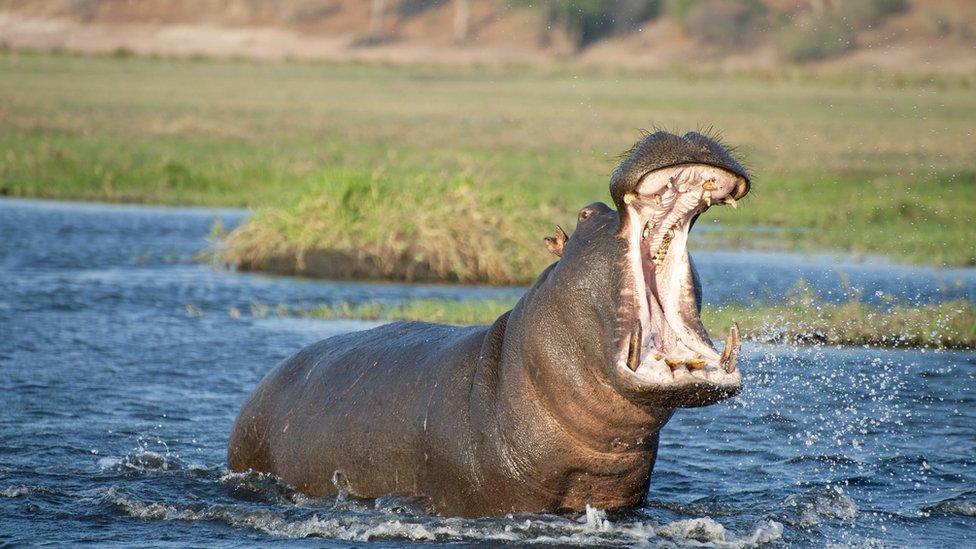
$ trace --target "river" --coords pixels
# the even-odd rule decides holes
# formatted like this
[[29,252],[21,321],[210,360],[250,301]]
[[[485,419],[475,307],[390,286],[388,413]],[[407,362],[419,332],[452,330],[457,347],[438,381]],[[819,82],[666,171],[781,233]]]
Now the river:
[[[374,323],[301,319],[251,314],[252,302],[301,306],[324,302],[519,295],[521,289],[313,281],[228,272],[195,260],[217,218],[227,227],[240,222],[245,212],[6,200],[0,202],[0,523],[0,544],[231,546],[380,544],[511,543],[734,547],[796,545],[964,546],[976,544],[976,353],[743,344],[744,392],[735,399],[704,409],[679,411],[662,432],[662,445],[645,506],[627,514],[525,515],[473,520],[423,515],[408,502],[391,496],[372,502],[308,498],[264,477],[228,474],[225,462],[227,435],[238,408],[266,371],[301,346],[337,333],[371,327]],[[779,298],[802,278],[828,300],[857,292],[864,298],[925,302],[948,298],[976,299],[976,270],[906,267],[875,260],[857,262],[835,257],[704,251],[696,255],[708,302],[735,302]]]

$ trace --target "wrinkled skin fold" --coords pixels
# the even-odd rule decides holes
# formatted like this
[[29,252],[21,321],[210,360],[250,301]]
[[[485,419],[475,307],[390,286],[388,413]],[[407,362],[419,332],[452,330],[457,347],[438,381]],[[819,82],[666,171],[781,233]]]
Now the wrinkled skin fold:
[[600,202],[583,208],[571,237],[559,229],[546,246],[561,258],[544,271],[515,307],[489,326],[457,327],[414,322],[393,324],[323,340],[304,349],[275,367],[247,400],[234,423],[227,452],[230,470],[270,472],[305,493],[322,496],[344,492],[353,497],[374,498],[393,493],[417,498],[435,513],[478,517],[517,512],[583,511],[587,504],[610,510],[637,506],[645,494],[657,452],[660,429],[678,407],[706,406],[737,394],[741,387],[738,332],[733,327],[720,354],[699,321],[701,290],[687,251],[688,234],[697,217],[711,206],[734,205],[749,191],[749,175],[719,142],[695,132],[680,136],[658,131],[639,141],[611,177],[610,190],[616,210]]

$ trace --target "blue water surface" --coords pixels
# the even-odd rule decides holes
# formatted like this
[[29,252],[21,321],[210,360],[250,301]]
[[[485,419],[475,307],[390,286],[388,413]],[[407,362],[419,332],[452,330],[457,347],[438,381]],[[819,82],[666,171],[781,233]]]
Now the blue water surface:
[[[425,516],[409,502],[392,496],[373,502],[310,499],[264,477],[228,474],[225,467],[226,443],[232,420],[247,394],[273,365],[302,346],[336,333],[371,327],[374,323],[306,320],[251,313],[254,302],[302,307],[324,302],[517,296],[522,289],[312,281],[228,272],[194,260],[218,217],[225,227],[240,223],[244,212],[2,200],[0,208],[0,543],[200,546],[305,545],[485,543],[551,543],[731,547],[796,545],[973,546],[976,533],[976,352],[961,352],[784,346],[743,344],[744,392],[733,400],[703,409],[679,411],[662,433],[662,445],[646,505],[632,513],[606,515],[597,509],[583,515],[528,515],[475,520]],[[697,253],[707,302],[746,302],[781,299],[801,278],[826,298],[844,299],[853,292],[862,298],[911,302],[976,298],[976,270],[919,268],[825,256],[732,252]]]

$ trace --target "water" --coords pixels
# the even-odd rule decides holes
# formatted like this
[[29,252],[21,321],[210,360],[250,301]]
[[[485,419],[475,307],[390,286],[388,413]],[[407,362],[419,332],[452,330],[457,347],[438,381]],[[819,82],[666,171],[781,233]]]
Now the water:
[[[242,212],[0,201],[0,543],[163,545],[342,545],[369,540],[387,544],[479,541],[677,546],[831,545],[956,546],[976,544],[976,353],[743,345],[746,390],[733,401],[701,410],[680,411],[666,428],[646,507],[625,514],[535,515],[473,520],[423,516],[410,502],[391,497],[372,502],[313,500],[260,476],[230,475],[225,468],[225,445],[232,420],[243,399],[273,364],[311,341],[372,324],[255,317],[249,313],[252,301],[300,306],[325,301],[517,295],[520,289],[317,282],[230,273],[193,262],[216,216],[227,226],[241,221]],[[704,253],[697,256],[709,300],[744,300],[781,295],[802,276],[822,294],[836,290],[838,279],[870,296],[881,291],[905,300],[976,297],[976,271],[919,269],[879,264],[841,264],[783,254]]]

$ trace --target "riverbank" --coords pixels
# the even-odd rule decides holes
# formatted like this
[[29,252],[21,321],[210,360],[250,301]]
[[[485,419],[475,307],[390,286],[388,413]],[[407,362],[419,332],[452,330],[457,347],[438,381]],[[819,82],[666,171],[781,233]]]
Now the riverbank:
[[[805,77],[803,73],[655,73],[538,71],[515,68],[390,67],[377,64],[277,63],[4,53],[0,53],[0,151],[0,193],[13,196],[129,202],[247,206],[257,214],[227,240],[223,259],[242,268],[300,275],[527,284],[550,259],[540,240],[558,223],[571,230],[577,209],[595,200],[608,201],[606,181],[619,153],[640,136],[636,129],[654,124],[680,130],[713,124],[744,156],[756,174],[754,190],[737,211],[715,208],[695,227],[697,248],[825,249],[937,265],[974,265],[971,219],[976,218],[976,177],[970,153],[976,146],[966,115],[976,108],[968,80],[853,77]],[[325,207],[345,200],[355,196],[356,216]]]
[[[964,300],[916,306],[899,305],[887,307],[870,306],[853,300],[845,303],[827,303],[807,295],[778,304],[704,306],[701,317],[710,334],[719,337],[735,322],[745,340],[770,343],[813,344],[886,348],[934,348],[967,349],[976,348],[976,305]],[[464,325],[489,324],[515,304],[515,299],[460,300],[418,299],[399,303],[370,302],[353,304],[343,303],[302,308],[254,303],[250,312],[258,318],[272,315],[327,319],[384,320],[413,320]]]

